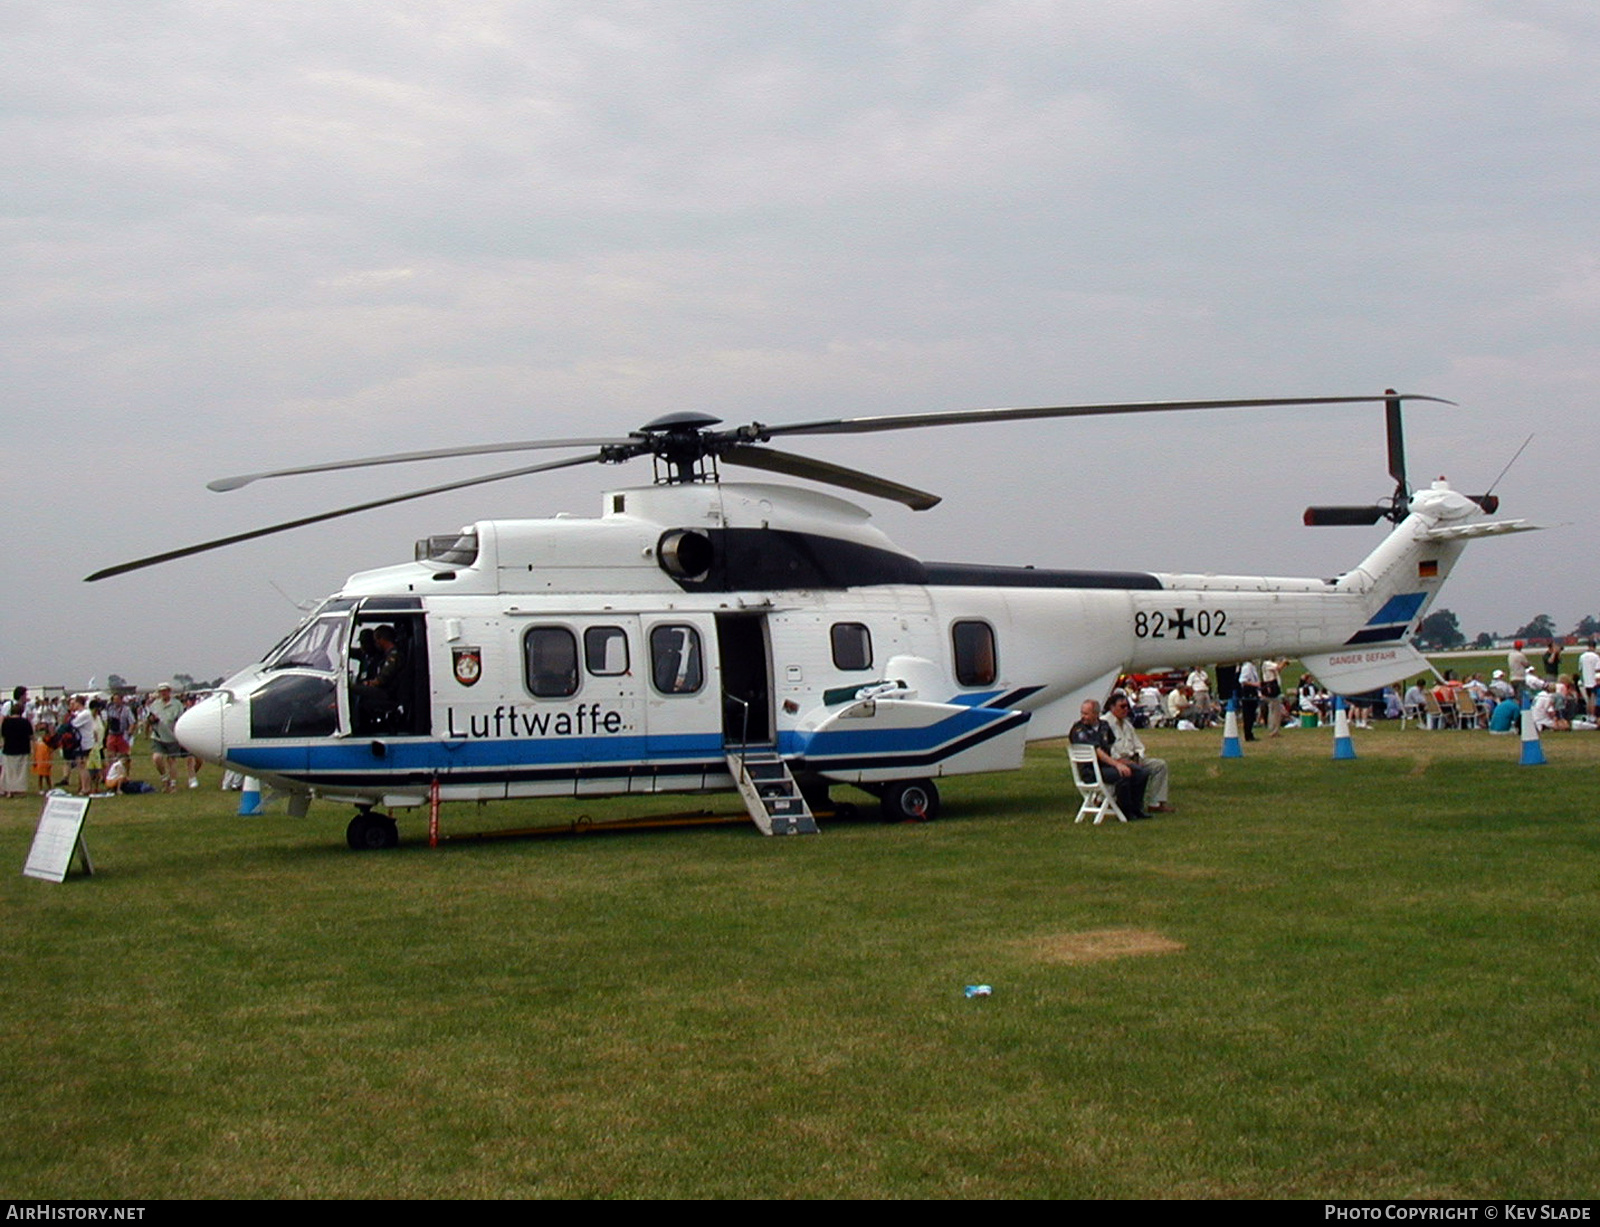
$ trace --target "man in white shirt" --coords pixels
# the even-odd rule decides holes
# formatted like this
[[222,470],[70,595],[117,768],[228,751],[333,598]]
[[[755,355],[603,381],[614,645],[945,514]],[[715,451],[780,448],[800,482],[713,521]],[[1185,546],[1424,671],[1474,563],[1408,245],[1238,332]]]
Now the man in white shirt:
[[1260,674],[1254,662],[1249,659],[1240,663],[1238,679],[1240,713],[1244,739],[1248,741],[1255,741],[1254,730],[1260,705],[1261,689],[1261,679]]
[[1597,653],[1595,641],[1591,640],[1579,659],[1579,679],[1585,711],[1591,713],[1595,712],[1597,704],[1596,688],[1600,685],[1600,653]]
[[14,714],[20,715],[31,721],[35,720],[36,714],[35,705],[28,699],[28,689],[24,686],[18,686],[14,689],[12,699],[0,706],[0,717],[5,717]]
[[1512,685],[1520,690],[1525,684],[1530,662],[1524,650],[1524,640],[1516,639],[1513,648],[1508,654],[1508,667],[1509,679]]
[[1283,717],[1281,674],[1287,664],[1287,660],[1275,660],[1269,657],[1264,660],[1261,669],[1261,690],[1262,702],[1266,705],[1265,722],[1270,737],[1280,736]]
[[1103,719],[1112,731],[1113,741],[1110,753],[1113,758],[1129,762],[1146,773],[1147,783],[1144,792],[1146,813],[1171,813],[1174,808],[1168,803],[1169,767],[1164,759],[1146,757],[1144,745],[1133,722],[1130,702],[1125,694],[1118,694],[1112,701]]
[[1197,666],[1187,675],[1186,684],[1193,698],[1194,705],[1202,712],[1208,712],[1211,708],[1210,686],[1208,676],[1203,666]]

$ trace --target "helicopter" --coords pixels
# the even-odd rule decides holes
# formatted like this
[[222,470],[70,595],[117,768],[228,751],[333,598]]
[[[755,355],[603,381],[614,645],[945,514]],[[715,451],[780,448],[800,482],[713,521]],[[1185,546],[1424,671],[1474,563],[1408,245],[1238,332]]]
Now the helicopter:
[[[354,574],[266,655],[184,713],[175,729],[186,750],[290,794],[290,813],[305,814],[313,797],[355,805],[346,840],[356,850],[394,847],[400,838],[393,812],[443,801],[737,790],[764,834],[813,834],[832,787],[850,784],[877,796],[886,819],[933,819],[942,777],[1020,769],[1026,742],[1065,736],[1084,698],[1102,698],[1122,673],[1280,655],[1297,657],[1336,693],[1361,693],[1428,666],[1407,640],[1470,539],[1531,529],[1523,520],[1495,520],[1497,497],[1456,493],[1442,479],[1414,492],[1406,477],[1401,412],[1404,401],[1453,402],[1390,390],[1376,396],[1170,401],[963,410],[726,427],[705,412],[673,412],[621,437],[523,441],[403,453],[246,474],[210,482],[217,492],[301,474],[527,450],[582,449],[579,454],[391,496],[157,554],[96,572],[89,581],[431,494],[578,465],[652,457],[654,483],[606,492],[598,518],[484,520],[417,541],[412,562]],[[1394,525],[1362,562],[1334,579],[1054,569],[924,561],[896,546],[855,502],[806,486],[722,480],[723,466],[759,469],[929,510],[940,497],[886,478],[769,446],[772,439],[1098,415],[1382,403],[1394,493],[1377,504],[1307,508],[1307,525]]]

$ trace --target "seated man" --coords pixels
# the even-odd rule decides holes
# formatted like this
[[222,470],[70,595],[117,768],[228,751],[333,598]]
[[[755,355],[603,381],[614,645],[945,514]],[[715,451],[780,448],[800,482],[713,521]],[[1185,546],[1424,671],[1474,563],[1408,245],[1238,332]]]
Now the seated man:
[[1407,716],[1421,721],[1426,720],[1430,728],[1437,727],[1434,717],[1427,715],[1426,704],[1428,693],[1425,688],[1426,678],[1418,678],[1406,691],[1403,700],[1403,709]]
[[[1099,704],[1093,700],[1085,700],[1080,709],[1080,720],[1072,726],[1067,738],[1072,744],[1094,746],[1102,778],[1113,787],[1119,807],[1128,820],[1147,818],[1142,805],[1149,774],[1134,764],[1114,757],[1110,751],[1114,738],[1111,727],[1100,718]],[[1087,781],[1089,769],[1086,764],[1083,769]]]
[[374,632],[375,646],[379,654],[375,662],[362,662],[371,669],[366,678],[351,686],[356,732],[372,732],[382,730],[394,721],[404,702],[405,655],[398,645],[396,630],[388,624],[377,627]]
[[1105,721],[1113,733],[1113,743],[1110,750],[1113,759],[1131,764],[1135,769],[1143,771],[1147,778],[1145,795],[1147,813],[1173,813],[1173,807],[1168,802],[1169,768],[1165,760],[1148,757],[1144,745],[1132,720],[1127,696],[1120,695],[1113,698],[1108,709]]
[[1482,680],[1480,674],[1474,673],[1463,683],[1463,688],[1470,696],[1476,708],[1482,713],[1492,708],[1488,686]]
[[1184,686],[1176,686],[1168,694],[1166,700],[1166,708],[1169,721],[1173,724],[1177,724],[1181,720],[1190,719],[1194,708],[1193,702]]

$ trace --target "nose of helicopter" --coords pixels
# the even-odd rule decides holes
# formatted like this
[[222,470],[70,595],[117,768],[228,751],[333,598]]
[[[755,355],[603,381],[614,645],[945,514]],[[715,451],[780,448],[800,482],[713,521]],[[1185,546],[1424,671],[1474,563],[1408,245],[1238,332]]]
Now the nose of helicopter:
[[223,695],[213,694],[197,703],[181,716],[174,727],[175,734],[186,750],[209,762],[220,763],[224,756],[223,720],[224,700]]

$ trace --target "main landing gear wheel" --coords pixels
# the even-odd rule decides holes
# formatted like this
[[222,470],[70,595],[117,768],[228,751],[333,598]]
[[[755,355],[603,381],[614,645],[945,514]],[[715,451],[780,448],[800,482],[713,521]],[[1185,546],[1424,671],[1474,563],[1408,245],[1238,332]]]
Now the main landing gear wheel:
[[936,818],[939,812],[939,797],[937,788],[931,780],[899,781],[885,785],[881,794],[882,817],[885,822],[920,821],[930,821]]
[[347,841],[351,849],[359,851],[391,849],[398,846],[399,838],[397,825],[393,819],[386,816],[374,814],[369,809],[361,809],[351,820],[347,828]]

